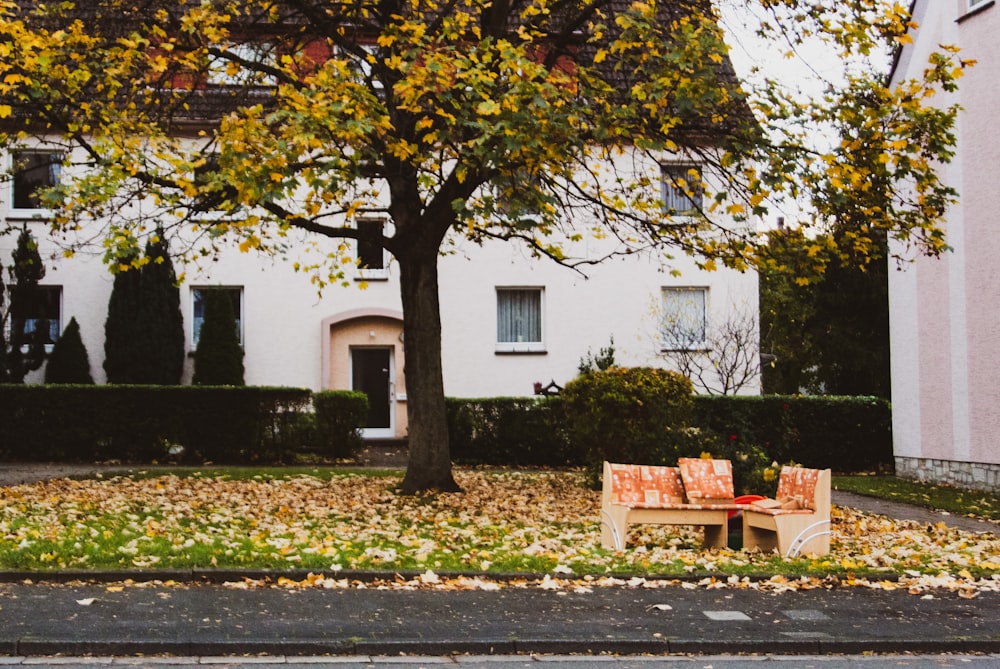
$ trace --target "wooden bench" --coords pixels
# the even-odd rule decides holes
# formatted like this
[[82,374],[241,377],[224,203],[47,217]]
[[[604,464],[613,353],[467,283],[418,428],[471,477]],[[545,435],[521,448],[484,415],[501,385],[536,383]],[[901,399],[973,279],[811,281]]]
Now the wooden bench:
[[623,551],[626,545],[630,525],[646,523],[657,524],[702,526],[704,530],[704,545],[714,547],[726,547],[728,538],[728,515],[731,510],[747,508],[734,502],[731,461],[694,458],[680,458],[677,467],[604,463],[602,491],[602,547]]
[[[820,555],[828,555],[830,548],[831,473],[829,469],[822,470],[785,466],[781,471],[775,499],[770,504],[759,502],[750,505],[743,510],[743,547],[769,551],[777,549],[782,556],[789,557],[802,553]],[[776,506],[784,500],[787,508]]]

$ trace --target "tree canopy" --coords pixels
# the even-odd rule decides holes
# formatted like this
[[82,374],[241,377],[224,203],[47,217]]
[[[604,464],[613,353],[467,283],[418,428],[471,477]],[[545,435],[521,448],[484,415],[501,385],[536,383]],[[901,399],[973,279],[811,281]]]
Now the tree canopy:
[[[85,0],[16,6],[0,0],[0,111],[9,144],[34,136],[66,148],[68,179],[45,195],[63,234],[101,221],[108,261],[117,270],[139,262],[142,240],[160,225],[190,257],[211,256],[224,245],[286,256],[320,288],[343,280],[350,259],[345,240],[357,239],[385,248],[399,265],[408,376],[410,457],[404,489],[452,488],[441,376],[437,257],[450,238],[519,241],[539,255],[579,268],[603,258],[574,255],[572,243],[589,235],[603,238],[609,256],[656,248],[661,255],[692,254],[704,268],[776,266],[756,221],[790,199],[799,204],[802,228],[823,230],[835,219],[844,231],[835,244],[821,244],[805,233],[801,250],[811,271],[821,271],[830,257],[865,258],[874,240],[886,236],[935,255],[945,248],[939,219],[956,194],[936,178],[934,165],[951,157],[954,108],[933,106],[935,91],[952,89],[966,64],[948,47],[932,55],[923,78],[890,88],[872,61],[906,39],[911,20],[902,4],[877,0],[759,0],[758,35],[785,42],[791,52],[807,41],[822,41],[847,68],[837,86],[805,101],[776,77],[742,86],[731,67],[717,8],[708,0],[367,0],[340,4],[314,0],[166,1]],[[673,160],[701,166],[674,181],[698,205],[681,214],[660,204],[664,163]],[[377,211],[391,219],[385,231],[355,225],[358,217]]]

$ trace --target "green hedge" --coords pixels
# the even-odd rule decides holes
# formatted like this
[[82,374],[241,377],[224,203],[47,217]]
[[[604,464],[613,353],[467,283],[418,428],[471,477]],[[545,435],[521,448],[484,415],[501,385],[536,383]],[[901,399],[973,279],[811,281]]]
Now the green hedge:
[[301,447],[302,432],[296,428],[301,414],[310,408],[311,391],[291,388],[184,386],[180,387],[111,385],[93,386],[53,385],[0,385],[0,405],[6,415],[0,425],[0,455],[8,459],[33,460],[119,460],[131,462],[149,462],[165,458],[169,447],[182,444],[186,459],[224,463],[283,462]]
[[718,432],[731,441],[761,445],[770,458],[780,463],[795,462],[804,466],[830,469],[840,472],[891,470],[893,465],[891,406],[887,400],[871,397],[815,396],[771,396],[698,396],[695,400],[696,422],[703,427]]
[[580,454],[570,446],[559,397],[543,398],[446,399],[448,417],[449,437],[452,460],[458,463],[521,466],[562,466],[580,463]]
[[[692,426],[701,429],[706,443],[714,442],[722,457],[738,458],[742,454],[758,459],[762,450],[767,460],[835,470],[839,472],[889,470],[893,465],[890,404],[885,400],[864,397],[794,396],[695,396]],[[464,464],[578,466],[587,464],[583,446],[571,443],[565,415],[565,402],[559,397],[544,398],[448,399],[449,429],[453,460]]]
[[316,445],[323,454],[338,458],[349,458],[354,456],[363,444],[359,429],[365,422],[368,412],[368,399],[366,393],[353,391],[324,391],[313,394],[313,402],[315,413],[316,437]]

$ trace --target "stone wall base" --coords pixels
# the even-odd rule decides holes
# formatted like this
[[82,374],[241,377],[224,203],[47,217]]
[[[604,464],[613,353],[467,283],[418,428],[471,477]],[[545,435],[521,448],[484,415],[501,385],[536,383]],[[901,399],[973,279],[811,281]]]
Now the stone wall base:
[[949,484],[969,489],[979,490],[1000,491],[1000,464],[992,463],[982,463],[895,456],[895,473],[901,478]]

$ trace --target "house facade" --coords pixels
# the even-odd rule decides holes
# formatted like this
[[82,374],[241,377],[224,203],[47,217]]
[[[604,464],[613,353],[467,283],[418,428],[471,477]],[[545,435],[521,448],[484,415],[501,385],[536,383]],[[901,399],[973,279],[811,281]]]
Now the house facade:
[[915,0],[912,17],[919,27],[911,31],[912,44],[904,45],[893,73],[895,82],[920,74],[929,53],[943,44],[960,46],[962,58],[978,61],[960,82],[959,92],[941,95],[941,104],[961,104],[956,126],[957,152],[950,164],[940,166],[942,179],[960,192],[960,203],[949,210],[945,224],[946,240],[952,250],[938,258],[917,257],[889,275],[894,449],[897,474],[902,476],[953,483],[976,488],[1000,489],[1000,385],[996,384],[1000,374],[1000,275],[995,266],[1000,253],[1000,238],[996,233],[996,217],[1000,207],[1000,189],[995,172],[1000,163],[1000,143],[995,126],[1000,117],[1000,55],[995,44],[1000,28],[1000,9],[993,0]]
[[[680,348],[710,354],[711,333],[734,313],[753,315],[748,338],[756,343],[757,276],[726,270],[705,272],[682,251],[638,251],[590,264],[628,245],[613,235],[593,232],[595,221],[562,220],[565,256],[585,261],[583,273],[539,258],[519,242],[474,243],[457,231],[443,244],[439,267],[444,393],[454,397],[528,396],[552,381],[559,386],[576,376],[581,358],[613,343],[617,364],[670,367],[669,353]],[[290,225],[281,259],[224,246],[185,265],[177,264],[187,349],[194,352],[201,327],[203,296],[206,290],[227,290],[237,315],[247,384],[365,391],[371,402],[366,437],[406,436],[407,366],[403,356],[403,320],[398,266],[377,240],[393,238],[393,221],[388,218],[387,168],[368,155],[360,175],[380,195],[363,197],[365,212],[324,202],[332,229],[348,225],[358,241],[312,236]],[[303,20],[290,5],[278,24],[245,22],[218,48],[229,56],[209,61],[196,76],[184,68],[165,77],[163,86],[184,117],[170,128],[204,160],[190,170],[192,184],[213,171],[212,163],[227,148],[198,142],[199,131],[209,134],[225,111],[246,102],[249,107],[285,95],[272,78],[275,63],[293,63],[294,77],[320,75],[319,65],[335,57],[345,59],[337,75],[365,87],[372,99],[383,99],[383,76],[396,77],[391,67],[373,68],[379,42],[347,11],[336,21],[326,21],[300,35]],[[95,243],[66,258],[59,235],[51,235],[39,196],[46,188],[79,175],[63,172],[87,163],[86,156],[65,156],[54,139],[42,136],[12,147],[3,157],[9,178],[0,187],[0,216],[10,233],[0,237],[0,264],[8,264],[18,228],[27,224],[38,243],[48,271],[38,295],[36,320],[48,319],[53,341],[72,317],[78,321],[96,382],[103,382],[104,324],[114,278],[102,264],[101,221],[86,222],[74,243],[91,237]],[[717,193],[726,181],[686,154],[651,157],[647,152],[625,150],[604,180],[641,173],[646,195],[662,197],[664,209],[680,217],[709,208],[708,192]],[[318,292],[310,274],[295,268],[310,265],[312,259],[332,256],[348,260],[344,286],[331,285]],[[154,229],[165,214],[149,199],[134,198],[113,215]],[[199,201],[181,216],[197,229],[206,217],[222,213]],[[81,6],[116,31],[119,18],[96,6]],[[690,6],[663,6],[664,18],[689,13]],[[333,143],[328,150],[338,158],[356,150]],[[294,199],[313,185],[287,194],[293,210],[304,203]],[[735,96],[726,114],[748,113]],[[604,75],[622,87],[628,77],[608,71]],[[553,70],[564,73],[570,62],[560,55]],[[694,123],[689,144],[705,143]],[[183,382],[191,382],[193,361],[189,354]],[[736,76],[720,65],[721,80],[732,83]],[[757,382],[744,385],[741,392],[759,393]],[[615,1],[608,8],[623,12],[628,4]],[[403,209],[396,207],[399,226],[405,226]],[[716,106],[712,117],[727,115]],[[159,114],[159,97],[150,109]]]
[[[757,278],[753,272],[701,271],[687,255],[668,259],[661,252],[636,253],[586,268],[585,274],[533,255],[517,242],[476,244],[456,235],[439,260],[445,393],[454,397],[526,396],[535,393],[535,383],[562,385],[575,376],[582,358],[613,343],[618,365],[672,367],[664,352],[675,346],[704,347],[712,329],[737,312],[757,315]],[[296,247],[309,248],[308,238],[293,241],[287,259],[225,249],[216,258],[174,267],[183,278],[180,293],[188,352],[193,355],[201,322],[201,296],[204,290],[224,288],[231,293],[243,345],[246,383],[253,385],[362,390],[368,394],[373,409],[365,433],[368,438],[405,437],[407,389],[397,265],[388,254],[352,241],[347,249],[359,265],[349,267],[346,286],[331,285],[319,293],[307,274],[295,271]],[[36,317],[49,319],[51,339],[55,339],[72,317],[78,321],[96,382],[104,382],[104,325],[113,282],[99,243],[65,258],[63,241],[51,234],[48,214],[29,193],[59,179],[58,169],[49,166],[44,145],[18,148],[4,157],[13,177],[2,185],[2,217],[12,231],[0,238],[0,264],[9,265],[19,229],[25,224],[37,241],[46,268]],[[590,238],[568,246],[568,255],[597,258],[605,253],[608,241]],[[685,341],[676,342],[677,330],[664,334],[664,322],[685,323]],[[190,382],[194,360],[189,354],[183,382]],[[390,220],[364,219],[358,225],[391,225]],[[751,382],[739,392],[759,393],[759,385]],[[664,197],[678,198],[665,179]],[[27,378],[30,383],[42,381],[41,369]],[[337,241],[320,241],[335,248]]]

